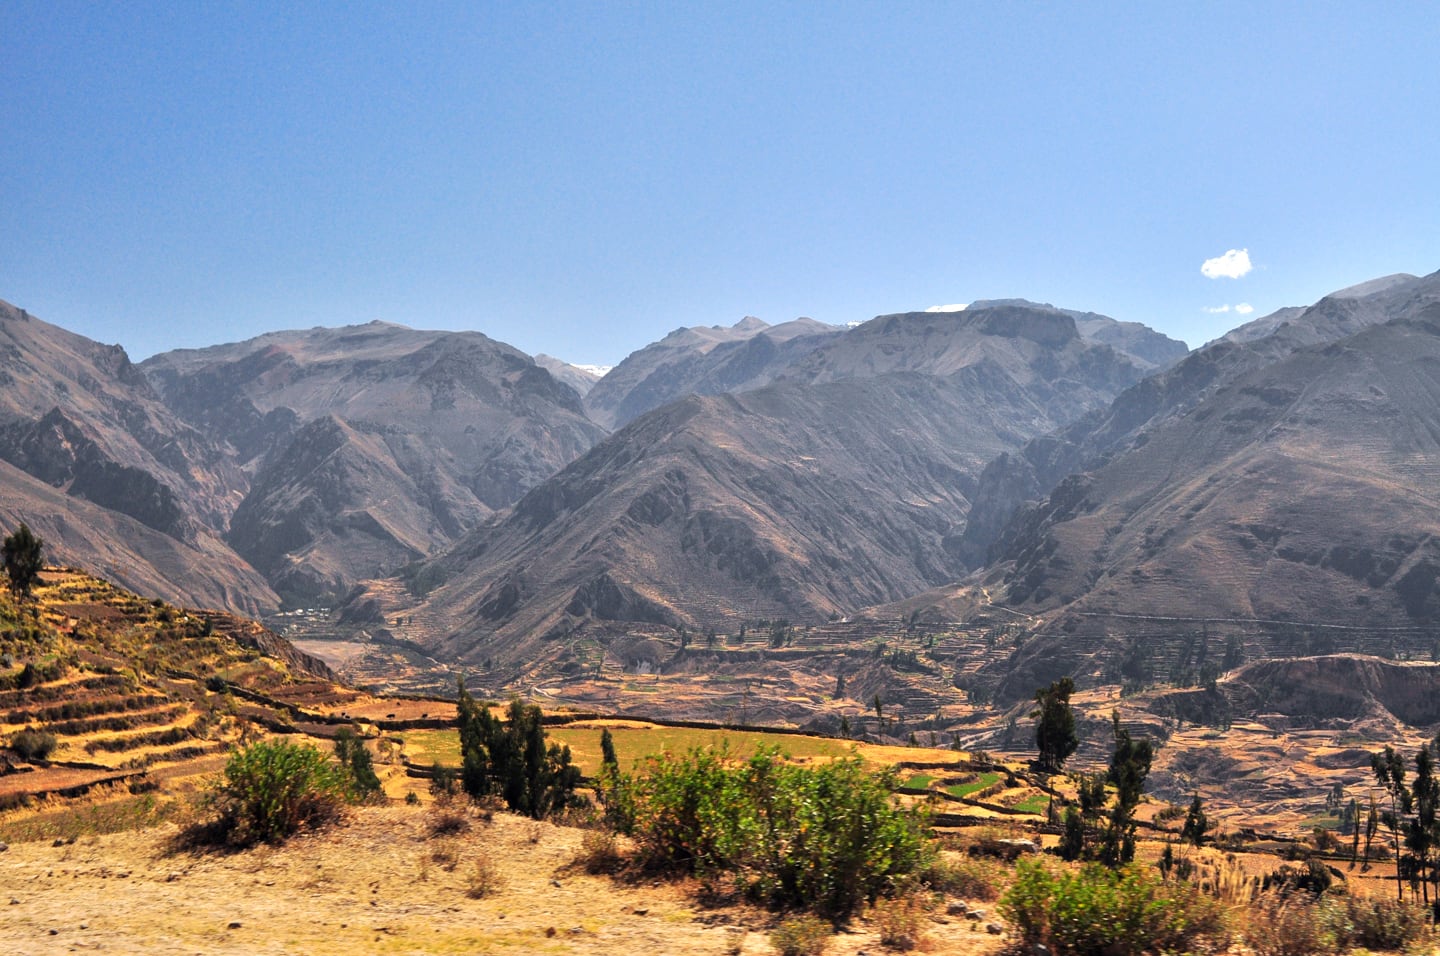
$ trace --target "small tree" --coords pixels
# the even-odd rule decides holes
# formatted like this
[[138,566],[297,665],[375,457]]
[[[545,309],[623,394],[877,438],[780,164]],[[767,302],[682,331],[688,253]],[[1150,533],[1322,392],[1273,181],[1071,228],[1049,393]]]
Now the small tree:
[[1405,783],[1406,772],[1403,757],[1392,747],[1386,746],[1383,752],[1372,755],[1372,769],[1380,786],[1390,796],[1391,809],[1381,813],[1381,820],[1391,831],[1396,860],[1397,896],[1403,902],[1403,868],[1400,864],[1399,836],[1404,816],[1409,814],[1412,802],[1411,792]]
[[1181,833],[1182,841],[1190,843],[1196,847],[1202,846],[1205,834],[1208,829],[1208,821],[1203,809],[1201,797],[1195,794],[1184,822]]
[[1074,861],[1080,859],[1085,849],[1085,821],[1080,811],[1073,806],[1066,808],[1063,824],[1064,829],[1059,845],[1059,852],[1062,858],[1068,861]]
[[1112,714],[1115,747],[1107,779],[1115,788],[1116,794],[1108,825],[1103,835],[1099,856],[1102,862],[1112,867],[1131,862],[1134,856],[1134,811],[1140,800],[1153,758],[1153,746],[1147,738],[1135,739],[1121,726],[1118,712]]
[[1435,776],[1434,759],[1428,746],[1421,746],[1415,757],[1416,774],[1411,790],[1415,815],[1407,825],[1406,845],[1413,855],[1415,875],[1420,884],[1423,902],[1429,903],[1429,883],[1433,877],[1431,863],[1432,850],[1437,838],[1437,806],[1440,802],[1440,785]]
[[1029,715],[1036,719],[1036,740],[1041,770],[1056,774],[1062,769],[1064,761],[1077,749],[1079,741],[1077,736],[1074,715],[1069,701],[1074,689],[1074,681],[1069,677],[1065,677],[1036,692],[1034,699],[1040,706]]
[[1369,802],[1369,808],[1365,825],[1365,846],[1364,861],[1362,865],[1362,872],[1368,870],[1372,849],[1373,841],[1378,831],[1380,823],[1379,812],[1372,793]]
[[352,794],[358,799],[365,799],[381,791],[381,783],[374,769],[371,755],[364,742],[349,728],[344,728],[336,734],[334,748],[336,759],[348,775]]
[[618,759],[615,749],[612,734],[608,728],[603,728],[600,740],[602,755],[602,767],[618,773]]
[[42,555],[43,541],[32,533],[23,521],[16,531],[3,540],[3,561],[11,591],[18,599],[29,596],[43,566]]

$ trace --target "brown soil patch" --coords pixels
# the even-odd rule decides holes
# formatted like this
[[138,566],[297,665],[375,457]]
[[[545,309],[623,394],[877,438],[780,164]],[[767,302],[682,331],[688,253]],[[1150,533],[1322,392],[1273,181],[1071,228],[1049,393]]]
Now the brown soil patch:
[[75,788],[94,786],[106,781],[132,776],[133,772],[118,773],[114,770],[72,768],[54,766],[27,771],[0,776],[0,797],[21,794],[57,793]]

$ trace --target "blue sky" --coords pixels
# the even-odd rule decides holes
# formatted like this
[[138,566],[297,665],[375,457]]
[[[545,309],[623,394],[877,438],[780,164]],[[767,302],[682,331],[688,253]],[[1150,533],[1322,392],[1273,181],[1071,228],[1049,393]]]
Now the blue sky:
[[[0,4],[0,299],[142,357],[162,349],[235,340],[272,329],[388,320],[419,327],[477,329],[528,351],[608,364],[679,325],[731,324],[749,313],[775,323],[803,315],[834,323],[979,298],[1019,296],[1144,322],[1196,345],[1251,317],[1381,274],[1440,270],[1439,19],[1433,4],[567,3],[6,3]],[[1201,265],[1244,249],[1252,269],[1238,278],[1204,276]]]

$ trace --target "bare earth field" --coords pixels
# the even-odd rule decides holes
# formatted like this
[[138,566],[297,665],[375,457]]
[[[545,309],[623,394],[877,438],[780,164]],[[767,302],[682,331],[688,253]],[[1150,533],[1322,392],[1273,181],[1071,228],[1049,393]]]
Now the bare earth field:
[[[20,955],[94,951],[155,954],[558,953],[589,954],[760,954],[773,952],[766,937],[774,916],[742,906],[701,908],[691,885],[625,881],[572,867],[584,831],[500,813],[455,837],[431,837],[425,807],[391,807],[355,809],[349,824],[297,838],[285,845],[240,852],[194,854],[170,849],[175,826],[90,837],[57,847],[47,842],[16,843],[0,856],[0,951]],[[930,953],[997,954],[1003,942],[969,920],[957,919],[929,924]],[[849,931],[835,937],[826,952],[840,955],[880,950],[876,934],[865,920],[856,920]],[[477,858],[483,855],[499,867],[500,886],[478,900],[468,894]]]

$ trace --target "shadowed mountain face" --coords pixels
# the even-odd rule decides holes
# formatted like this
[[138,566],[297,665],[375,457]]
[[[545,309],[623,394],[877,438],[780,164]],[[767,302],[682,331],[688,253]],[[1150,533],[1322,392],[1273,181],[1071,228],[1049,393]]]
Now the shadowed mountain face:
[[220,538],[248,482],[242,471],[212,440],[168,410],[119,346],[105,346],[41,321],[5,303],[0,303],[0,459],[8,464],[0,493],[0,517],[9,529],[24,519],[46,540],[49,559],[102,567],[124,585],[189,603],[252,613],[275,608],[275,593]]
[[813,621],[922,590],[965,570],[948,545],[963,527],[975,476],[991,457],[1098,405],[1138,379],[1141,370],[1110,348],[1084,341],[1069,316],[1019,307],[965,313],[888,316],[828,339],[770,387],[734,395],[689,397],[643,416],[529,494],[497,524],[479,529],[436,564],[449,583],[432,595],[427,611],[446,634],[443,653],[515,664],[544,649],[534,643],[544,635],[563,633],[587,620],[633,620],[701,628],[763,617]]
[[1106,614],[1293,622],[1378,629],[1432,624],[1440,618],[1440,322],[1440,300],[1426,306],[1414,299],[1419,317],[1386,322],[1330,344],[1306,347],[1271,365],[1237,376],[1184,413],[1138,437],[1130,449],[1099,468],[1064,480],[1042,505],[1017,517],[998,546],[1002,560],[988,577],[1012,607],[1046,616],[1057,636],[1026,644],[1024,658],[1080,666],[1087,635]]
[[330,603],[358,582],[437,551],[587,450],[604,432],[586,419],[578,395],[518,351],[478,333],[428,332],[373,321],[366,326],[273,333],[241,343],[161,354],[142,363],[142,370],[171,408],[228,449],[253,479],[229,526],[229,541],[292,603]]

